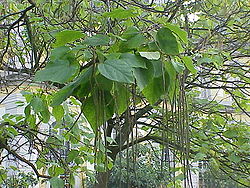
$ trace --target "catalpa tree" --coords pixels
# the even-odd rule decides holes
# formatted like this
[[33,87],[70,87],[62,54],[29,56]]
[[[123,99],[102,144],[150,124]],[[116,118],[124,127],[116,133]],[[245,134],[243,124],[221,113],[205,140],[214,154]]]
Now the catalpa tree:
[[[26,101],[20,104],[25,106],[23,115],[6,114],[2,117],[0,144],[2,152],[7,152],[2,161],[11,155],[31,168],[38,178],[48,180],[53,187],[64,187],[64,184],[74,185],[75,181],[74,177],[81,172],[89,175],[89,170],[85,164],[91,163],[96,173],[94,187],[106,188],[114,161],[121,160],[121,152],[132,148],[132,162],[140,158],[137,152],[138,145],[145,142],[154,143],[162,150],[162,156],[160,160],[159,171],[167,170],[169,174],[162,184],[168,187],[177,187],[182,182],[186,187],[190,186],[190,177],[193,162],[208,166],[211,172],[215,171],[228,176],[240,186],[249,186],[249,91],[249,12],[248,3],[242,0],[183,1],[185,0],[158,2],[102,0],[49,1],[42,0],[13,2],[8,0],[2,2],[1,33],[1,66],[4,76],[0,78],[7,95],[1,100],[2,104],[12,93],[21,88]],[[26,139],[36,156],[35,161],[30,161],[26,155],[20,153],[15,149],[24,147],[23,143],[15,143],[15,148],[12,141],[21,136]],[[5,183],[7,178],[6,170],[2,169],[1,181]],[[128,187],[133,185],[131,181],[128,177],[126,181]],[[219,96],[222,91],[223,97]],[[136,168],[134,172],[136,178]]]

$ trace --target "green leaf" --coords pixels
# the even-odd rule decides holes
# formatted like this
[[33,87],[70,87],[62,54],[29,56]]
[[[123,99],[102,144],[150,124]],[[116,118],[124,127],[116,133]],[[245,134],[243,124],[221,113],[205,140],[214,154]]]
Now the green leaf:
[[[79,86],[74,89],[72,94],[71,95],[79,99],[80,100],[84,100],[89,94],[90,93],[93,86],[93,83],[91,83],[90,79],[85,82],[82,82]],[[111,81],[110,79],[109,81]],[[91,76],[92,78],[92,75]]]
[[118,83],[115,83],[114,90],[115,106],[115,107],[118,112],[118,114],[122,114],[127,108],[128,107],[130,94],[126,87],[125,88],[122,84]]
[[136,79],[137,84],[141,92],[144,89],[153,78],[154,76],[154,70],[153,66],[151,62],[147,62],[147,69],[139,68],[135,68],[133,69],[133,73]]
[[213,60],[211,58],[203,57],[205,58],[201,58],[198,60],[198,64],[207,63],[213,63]]
[[[98,127],[105,121],[113,116],[114,110],[114,103],[113,98],[110,93],[110,92],[98,90],[94,92],[91,97],[87,98],[82,106],[82,109],[83,113],[90,124],[93,131],[96,132]],[[101,97],[97,95],[99,94],[102,93],[101,96]],[[95,95],[95,100],[94,98]]]
[[87,38],[82,42],[85,44],[92,46],[97,46],[102,45],[100,46],[108,45],[110,41],[109,37],[107,35],[97,34],[95,35]]
[[55,35],[56,39],[56,41],[54,45],[54,47],[57,47],[62,46],[70,42],[74,41],[83,37],[85,35],[80,31],[69,30],[65,30],[60,32],[59,32]]
[[109,160],[107,166],[110,171],[113,167],[115,165]]
[[203,160],[206,156],[206,154],[202,153],[197,153],[195,156],[194,161],[199,161]]
[[63,141],[59,140],[59,138],[54,136],[49,136],[47,140],[46,139],[46,143],[51,144],[59,146],[58,147],[63,145]]
[[58,106],[54,106],[52,110],[52,113],[55,118],[57,122],[60,122],[62,119],[64,115],[64,108],[60,105],[56,105]]
[[71,150],[68,154],[67,158],[67,162],[71,162],[79,155],[79,151],[77,150]]
[[109,36],[113,37],[122,41],[126,41],[128,40],[124,39],[118,35],[116,35],[112,33],[108,33],[108,37]]
[[164,27],[164,28],[159,29],[156,35],[156,40],[160,49],[164,52],[169,55],[178,55],[179,53],[178,44],[176,38],[173,34],[171,30],[167,28]]
[[108,17],[120,19],[124,19],[132,17],[136,17],[137,14],[136,14],[135,10],[131,9],[129,9],[117,8],[110,12],[107,12],[103,13],[103,16]]
[[241,160],[242,159],[238,156],[234,154],[230,154],[232,155],[228,155],[230,156],[228,157],[230,161],[237,163],[239,163]]
[[212,56],[213,60],[213,63],[218,70],[219,66],[220,68],[223,63],[223,58],[219,55],[214,55]]
[[33,93],[32,93],[28,91],[24,91],[24,90],[20,92],[25,98],[26,102],[28,103],[32,100],[33,96]]
[[150,60],[156,60],[160,59],[160,53],[158,52],[139,52],[139,53],[141,56],[146,58]]
[[[76,187],[74,186],[75,184],[75,177],[71,172],[69,179],[69,183],[72,187]],[[79,180],[78,179],[78,181],[79,181]]]
[[15,128],[11,127],[6,127],[6,129],[9,133],[9,134],[13,136],[13,137],[18,135],[18,132]]
[[134,27],[130,27],[123,33],[122,38],[128,40],[126,41],[120,41],[120,45],[119,48],[121,52],[125,52],[131,50],[131,49],[135,49],[142,45],[144,43],[145,39],[145,38],[140,32],[138,29]]
[[29,116],[25,118],[27,119],[25,119],[31,129],[36,129],[37,128],[36,125],[36,116],[32,114],[32,115]]
[[52,99],[51,106],[55,106],[59,105],[69,97],[79,85],[83,84],[88,82],[93,72],[93,67],[91,67],[84,71],[82,72],[78,78],[74,81],[70,83],[64,87],[59,91],[52,96]]
[[47,106],[46,105],[46,109],[45,110],[40,112],[42,117],[42,122],[44,123],[48,123],[50,119],[50,113]]
[[181,180],[182,181],[186,178],[184,174],[182,173],[180,174],[179,174],[174,178],[177,180]]
[[105,56],[104,55],[100,50],[96,49],[97,59],[98,57],[99,63],[103,63],[105,60]]
[[64,188],[64,181],[61,179],[57,177],[54,177],[49,180],[50,184],[52,187],[53,188]]
[[121,55],[121,53],[108,53],[110,54],[105,54],[105,57],[108,59],[119,59]]
[[176,34],[186,45],[188,42],[188,36],[186,31],[182,29],[175,25],[173,25],[169,23],[168,24],[167,22],[166,27]]
[[132,69],[125,61],[121,60],[106,60],[103,64],[99,64],[98,67],[99,72],[104,76],[109,79],[112,80],[119,82],[128,83],[132,83],[134,82],[134,78],[132,74]]
[[6,173],[3,172],[5,171],[1,171],[0,182],[2,184],[4,184],[6,181],[7,177],[8,177]]
[[57,166],[53,165],[50,167],[49,166],[48,173],[49,175],[53,177],[56,176],[55,173],[55,167]]
[[[67,85],[53,95],[52,96],[52,101],[50,106],[54,106],[59,105],[64,101],[72,94],[74,90],[78,85],[78,83],[77,85],[74,81],[73,83],[71,83]],[[80,86],[80,83],[79,84]]]
[[147,61],[148,60],[137,55],[129,53],[122,53],[120,57],[120,59],[124,61],[131,67],[137,67],[146,68],[146,64],[145,64]]
[[43,111],[46,110],[46,109],[45,105],[40,97],[35,97],[31,100],[30,104],[35,112],[38,113]]
[[154,77],[158,77],[162,76],[164,71],[164,67],[163,63],[159,60],[152,60],[151,62],[153,66],[154,73]]
[[63,174],[64,174],[65,170],[64,168],[59,167],[55,167],[54,172],[56,177],[57,176]]
[[144,88],[142,92],[143,94],[147,99],[150,104],[154,105],[157,101],[161,99],[161,97],[167,93],[169,89],[169,76],[166,72],[164,78],[162,77],[164,76],[156,77],[158,78],[153,78],[149,84]]
[[45,159],[40,156],[39,157],[35,163],[38,170],[39,169],[40,169],[46,166],[46,159]]
[[83,159],[80,157],[76,157],[74,160],[74,162],[78,165],[80,165],[84,163]]
[[52,62],[58,59],[63,59],[65,55],[69,54],[71,50],[70,48],[65,46],[61,46],[61,47],[54,48],[51,52],[50,59]]
[[238,132],[232,129],[228,130],[227,130],[223,132],[223,136],[227,137],[228,138],[233,138],[238,136]]
[[151,51],[156,51],[160,49],[158,47],[156,41],[151,41],[153,42],[149,42],[148,45],[148,49]]
[[73,59],[69,57],[66,59],[58,59],[53,62],[50,62],[44,69],[37,72],[34,79],[37,81],[50,81],[60,83],[62,84],[69,81],[78,73],[80,66],[78,62],[77,62]]
[[133,73],[136,79],[138,85],[141,91],[144,89],[153,78],[154,77],[159,77],[163,75],[163,72],[164,70],[162,62],[157,60],[153,60],[155,61],[147,61],[146,68],[148,69],[135,68],[133,71]]
[[178,62],[179,61],[172,60],[171,62],[176,71],[176,72],[180,73],[184,71],[182,70],[186,70],[185,69],[184,65]]
[[196,74],[197,72],[197,71],[194,66],[193,63],[192,59],[190,57],[186,56],[184,57],[182,57],[182,59],[184,63],[187,68],[192,74]]
[[24,110],[25,116],[26,118],[30,116],[31,112],[31,105],[30,104],[26,106]]
[[111,91],[111,90],[113,86],[113,81],[109,79],[108,79],[102,75],[100,74],[98,74],[95,78],[96,83],[98,88],[103,89],[101,90]]

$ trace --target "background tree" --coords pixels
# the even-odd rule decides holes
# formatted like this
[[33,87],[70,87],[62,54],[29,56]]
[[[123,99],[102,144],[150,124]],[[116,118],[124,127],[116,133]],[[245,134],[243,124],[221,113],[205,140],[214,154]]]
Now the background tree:
[[[24,92],[27,104],[23,116],[4,115],[1,125],[1,147],[32,168],[38,177],[50,179],[52,185],[63,185],[63,180],[57,177],[63,174],[69,184],[74,184],[73,176],[80,171],[85,171],[81,164],[88,161],[93,164],[98,173],[96,187],[106,187],[112,165],[121,151],[131,148],[134,162],[137,158],[137,144],[149,141],[160,144],[162,149],[161,167],[169,166],[169,150],[173,153],[175,163],[183,164],[182,172],[186,185],[188,184],[192,161],[204,161],[215,169],[221,171],[242,186],[249,186],[249,126],[237,116],[249,117],[249,17],[249,4],[244,1],[218,1],[168,1],[160,5],[155,1],[149,2],[109,0],[105,1],[87,1],[83,0],[67,1],[14,1],[6,0],[1,5],[1,68],[4,74],[1,78],[1,86],[7,93],[1,102],[22,85],[28,86],[32,83],[42,82],[41,89],[36,92],[28,91]],[[33,145],[39,155],[35,165],[13,149],[13,145],[9,140],[21,135]],[[233,100],[232,104],[226,105],[216,98],[201,99],[199,93],[205,89],[211,91],[221,89]],[[46,132],[40,128],[54,118],[57,122],[50,128],[54,131]],[[174,183],[176,173],[174,173],[169,183]],[[48,169],[48,174],[40,171],[37,169]],[[90,130],[86,125],[86,121],[92,126]],[[60,156],[66,150],[66,157]],[[142,130],[147,131],[141,135]],[[128,178],[127,185],[131,183]]]

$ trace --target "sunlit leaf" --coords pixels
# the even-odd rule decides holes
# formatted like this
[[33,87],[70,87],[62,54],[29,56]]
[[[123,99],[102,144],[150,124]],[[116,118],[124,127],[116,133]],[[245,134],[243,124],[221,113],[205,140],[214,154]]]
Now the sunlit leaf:
[[56,39],[56,43],[55,41],[54,47],[57,47],[62,46],[70,42],[74,41],[83,37],[84,35],[81,31],[69,30],[65,30],[60,32],[59,32],[55,35]]
[[197,71],[194,66],[193,63],[192,59],[190,57],[186,56],[184,57],[182,57],[182,59],[184,63],[187,68],[192,74],[196,74],[197,72]]
[[160,57],[160,53],[158,52],[139,52],[139,53],[141,56],[146,58],[150,60],[158,60]]
[[60,122],[58,121],[61,121],[64,115],[64,110],[62,106],[60,105],[56,105],[58,106],[54,106],[52,110],[52,113],[56,120],[56,121]]

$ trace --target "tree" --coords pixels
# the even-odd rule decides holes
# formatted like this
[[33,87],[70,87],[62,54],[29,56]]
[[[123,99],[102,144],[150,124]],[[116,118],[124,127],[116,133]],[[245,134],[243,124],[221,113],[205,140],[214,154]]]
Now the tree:
[[[52,185],[63,185],[63,180],[57,177],[63,175],[71,185],[74,181],[73,175],[83,170],[82,164],[87,161],[93,163],[98,173],[96,187],[106,187],[112,165],[121,151],[132,148],[136,161],[136,145],[146,141],[158,143],[162,148],[162,165],[167,165],[165,158],[169,157],[169,151],[173,152],[174,159],[183,165],[182,172],[187,184],[190,171],[190,161],[203,161],[226,174],[240,185],[249,186],[249,125],[236,116],[249,117],[249,38],[249,4],[243,0],[179,1],[167,1],[163,4],[134,1],[98,0],[89,2],[84,0],[66,1],[21,1],[17,3],[7,0],[2,3],[1,31],[1,69],[11,73],[0,80],[8,88],[12,85],[17,85],[10,93],[7,88],[6,96],[1,103],[16,89],[23,85],[39,82],[42,88],[36,92],[29,91],[23,92],[27,104],[23,116],[4,115],[1,125],[1,147],[32,168],[37,177],[50,179]],[[31,145],[35,146],[39,155],[35,164],[14,150],[9,140],[20,135],[24,136]],[[218,97],[201,99],[199,90],[222,91],[232,98],[232,104],[226,104],[218,101]],[[42,123],[47,124],[54,118],[55,122],[50,133],[41,131]],[[48,169],[48,174],[42,173],[40,169]],[[61,152],[66,152],[66,158],[60,157]],[[141,130],[146,130],[146,134],[140,135]],[[71,105],[75,106],[79,111],[75,112]],[[86,121],[90,124],[91,129],[86,127]]]

